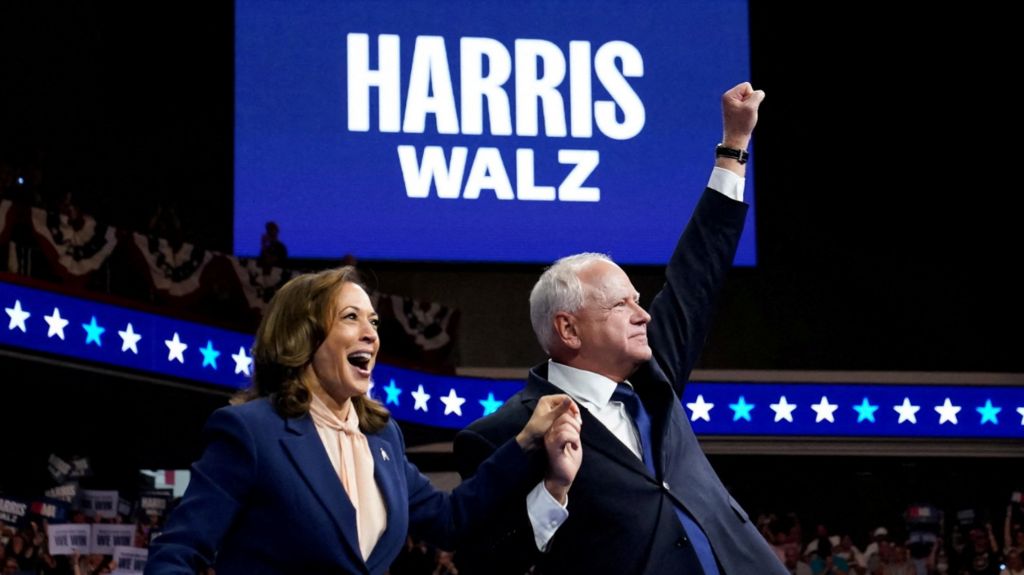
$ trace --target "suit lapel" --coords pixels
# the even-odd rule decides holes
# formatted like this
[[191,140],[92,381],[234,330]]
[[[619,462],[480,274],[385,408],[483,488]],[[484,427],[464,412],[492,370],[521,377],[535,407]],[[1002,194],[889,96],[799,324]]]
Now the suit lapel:
[[[674,409],[682,410],[679,398],[675,394],[661,370],[653,361],[642,365],[630,379],[642,400],[651,418],[653,442],[652,448],[658,461],[657,469],[664,476],[666,470],[673,469],[669,457],[684,454],[688,448],[685,442],[679,442],[679,424],[673,416]],[[683,411],[681,421],[686,425],[686,415]],[[666,444],[674,447],[667,451],[662,448]]]
[[[652,481],[657,481],[650,473],[641,459],[639,458],[586,409],[581,409],[583,424],[581,430],[581,437],[584,447],[584,453],[588,449],[599,452],[617,464],[625,468],[644,476]],[[586,456],[582,465],[587,465]]]
[[[615,462],[615,463],[655,481],[642,461],[585,408],[581,408],[583,423],[581,430],[581,438],[583,442],[585,452],[589,449],[599,452]],[[538,399],[545,395],[566,393],[547,381],[547,363],[532,368],[527,385],[523,392],[523,403],[532,411]],[[587,458],[584,456],[583,465],[587,467]]]
[[[395,510],[408,505],[407,501],[400,500],[400,474],[405,471],[400,467],[401,455],[394,453],[391,444],[375,435],[366,435],[368,446],[374,462],[374,478],[385,504],[389,516],[395,516]],[[390,538],[397,538],[404,540],[406,533],[394,533],[395,527],[392,521],[388,521],[385,529],[367,561],[368,566],[372,572],[377,564],[383,562],[389,546],[384,544]]]
[[355,511],[328,456],[309,415],[298,418],[290,418],[285,421],[289,433],[281,438],[281,443],[297,471],[304,480],[316,499],[321,503],[337,529],[341,534],[351,562],[356,566],[364,562],[359,547]]

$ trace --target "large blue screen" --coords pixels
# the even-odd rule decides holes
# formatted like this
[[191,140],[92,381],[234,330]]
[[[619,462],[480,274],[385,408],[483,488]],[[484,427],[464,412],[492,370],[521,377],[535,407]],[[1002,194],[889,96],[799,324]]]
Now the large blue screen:
[[[745,1],[616,2],[605,0],[529,2],[459,1],[298,1],[238,0],[236,10],[235,253],[255,255],[264,221],[277,221],[291,256],[332,259],[349,253],[364,259],[454,261],[547,262],[578,251],[603,251],[623,263],[664,264],[707,181],[721,129],[720,95],[750,77],[747,6]],[[755,264],[753,209],[735,263]],[[746,201],[754,199],[748,173]]]

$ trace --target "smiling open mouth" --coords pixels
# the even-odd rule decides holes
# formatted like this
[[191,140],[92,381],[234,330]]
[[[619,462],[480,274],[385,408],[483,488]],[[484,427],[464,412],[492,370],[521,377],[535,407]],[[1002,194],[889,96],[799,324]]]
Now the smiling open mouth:
[[369,369],[369,365],[373,357],[371,353],[367,352],[357,352],[347,356],[349,363],[360,369],[365,370]]

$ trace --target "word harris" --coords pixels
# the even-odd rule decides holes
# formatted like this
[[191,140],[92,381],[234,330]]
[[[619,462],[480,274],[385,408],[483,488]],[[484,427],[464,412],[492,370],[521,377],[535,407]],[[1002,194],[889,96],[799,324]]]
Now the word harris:
[[[423,134],[429,113],[433,115],[438,135],[483,135],[485,102],[490,136],[539,137],[538,110],[543,110],[543,136],[550,138],[593,138],[595,126],[605,137],[625,141],[640,134],[646,119],[644,104],[626,79],[643,77],[643,57],[632,44],[617,40],[604,43],[594,53],[589,41],[570,41],[567,57],[556,43],[538,39],[516,39],[512,53],[498,40],[468,36],[459,39],[460,101],[456,102],[444,38],[440,36],[416,36],[403,111],[401,100],[400,36],[389,34],[377,35],[375,67],[371,68],[369,34],[351,33],[347,36],[347,119],[349,132],[371,131],[371,90],[375,88],[378,132]],[[499,200],[599,202],[600,188],[583,186],[600,163],[599,150],[559,149],[557,163],[572,167],[557,188],[535,182],[534,149],[521,147],[515,150],[516,184],[514,191],[499,148],[477,147],[463,187],[469,147],[453,146],[448,160],[441,146],[424,146],[421,156],[414,145],[398,145],[397,152],[408,198],[428,198],[432,182],[440,199],[478,199],[482,190],[492,190]],[[592,79],[595,75],[611,100],[594,99]],[[514,127],[508,83],[514,72]],[[560,87],[567,81],[569,101],[568,119]]]

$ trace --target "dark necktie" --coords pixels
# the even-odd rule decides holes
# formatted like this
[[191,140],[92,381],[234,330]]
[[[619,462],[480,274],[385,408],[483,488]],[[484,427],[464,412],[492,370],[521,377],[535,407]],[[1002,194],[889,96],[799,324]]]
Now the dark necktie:
[[654,463],[654,458],[651,443],[651,424],[649,416],[640,399],[633,389],[624,383],[619,383],[612,395],[612,399],[622,403],[631,417],[637,429],[640,440],[642,459],[651,475],[658,478]]
[[[639,435],[643,460],[649,472],[657,479],[658,475],[655,469],[653,452],[651,440],[651,420],[639,397],[632,388],[624,383],[619,383],[612,395],[612,399],[621,402],[632,418]],[[709,540],[706,535],[690,514],[683,508],[676,506],[675,511],[692,545],[705,575],[720,575]]]

